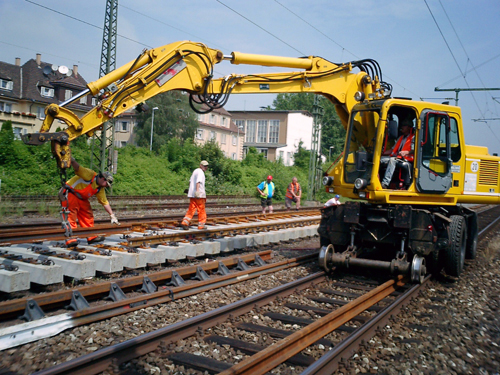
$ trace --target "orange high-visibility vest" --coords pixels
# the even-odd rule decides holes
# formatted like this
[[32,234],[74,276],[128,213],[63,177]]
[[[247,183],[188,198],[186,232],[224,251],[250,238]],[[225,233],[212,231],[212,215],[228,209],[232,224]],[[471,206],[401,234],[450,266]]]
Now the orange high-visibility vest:
[[[401,151],[406,151],[411,152],[412,150],[412,144],[414,136],[413,131],[411,131],[411,132],[406,139],[404,143],[401,148],[401,144],[402,142],[404,137],[402,136],[400,137],[394,147],[392,152],[391,152],[390,156],[397,156],[398,152]],[[410,162],[413,162],[414,158],[414,157],[413,153],[409,155],[405,156],[404,159]]]
[[286,197],[290,199],[293,199],[292,190],[295,195],[298,195],[298,193],[301,189],[300,184],[297,182],[296,184],[292,183],[289,184],[287,188]]

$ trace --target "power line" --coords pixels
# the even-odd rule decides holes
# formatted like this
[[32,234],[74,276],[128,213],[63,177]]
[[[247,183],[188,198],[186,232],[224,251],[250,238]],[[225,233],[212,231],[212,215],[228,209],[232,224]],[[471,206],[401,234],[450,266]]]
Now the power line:
[[[352,52],[348,50],[337,42],[331,38],[302,17],[297,14],[287,7],[282,4],[277,0],[273,0],[289,12],[317,31],[343,50],[349,53],[355,57],[355,58],[360,59],[360,57],[356,55]],[[388,75],[384,74],[385,77],[390,79],[393,83],[399,86],[404,90],[416,96],[418,96],[417,94],[408,89],[398,82],[390,77]]]
[[[102,27],[98,26],[69,15],[48,7],[30,0],[24,0],[27,2],[45,9],[73,20],[87,25],[98,29],[102,31],[103,29]],[[148,45],[119,34],[116,35],[120,37],[133,42],[144,46],[148,48],[152,48],[152,47]]]
[[[68,57],[66,56],[61,56],[49,53],[49,52],[42,51],[38,49],[37,50],[22,46],[3,41],[0,40],[0,43],[14,47],[38,53],[43,53],[41,54],[51,56],[63,59],[68,59]],[[77,63],[94,67],[98,67],[97,65],[79,60],[76,60]]]
[[358,59],[360,59],[361,58],[355,55],[355,54],[348,50],[344,47],[317,28],[313,25],[297,14],[281,3],[277,0],[274,0],[275,2],[294,15],[308,25],[317,31],[324,36],[343,50],[349,53]]
[[[138,14],[144,17],[152,20],[166,26],[190,36],[194,37],[195,40],[206,40],[205,38],[194,35],[183,29],[181,29],[165,22],[156,18],[150,16],[146,14],[121,4],[119,4],[119,8],[124,8],[128,10]],[[217,44],[210,42],[210,46],[211,45],[217,46]]]
[[243,15],[230,7],[219,0],[215,0],[219,3],[246,20],[254,25],[260,29],[291,48],[296,51],[303,56],[307,55],[297,49],[291,45],[262,27]]
[[[431,16],[435,23],[437,28],[443,39],[452,57],[456,64],[458,69],[460,72],[468,88],[470,89],[470,86],[466,78],[466,77],[458,63],[458,62],[451,48],[438,23],[427,2],[427,0],[423,0],[426,5],[431,15]],[[474,95],[472,93],[471,95],[482,117],[485,117],[483,112],[480,107]],[[487,122],[485,122],[491,132],[500,143],[500,140],[494,132]],[[440,89],[440,91],[445,91],[441,89]],[[435,91],[439,91],[437,90],[435,89]]]

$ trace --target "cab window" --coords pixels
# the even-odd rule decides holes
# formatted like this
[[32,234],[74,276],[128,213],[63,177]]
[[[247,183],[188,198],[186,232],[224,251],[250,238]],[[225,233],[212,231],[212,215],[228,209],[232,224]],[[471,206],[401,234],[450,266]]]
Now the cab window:
[[422,160],[422,165],[426,167],[435,173],[441,175],[448,173],[449,147],[449,134],[448,130],[449,126],[449,118],[447,115],[439,113],[428,113],[425,118],[425,123],[424,121],[421,146]]

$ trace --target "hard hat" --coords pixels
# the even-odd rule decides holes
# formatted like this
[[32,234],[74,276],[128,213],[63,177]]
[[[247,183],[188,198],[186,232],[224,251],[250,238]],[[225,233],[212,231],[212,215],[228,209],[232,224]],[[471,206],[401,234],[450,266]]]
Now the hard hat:
[[341,197],[337,194],[336,196],[335,194],[335,198],[338,199]]
[[274,178],[270,175],[268,175],[267,178],[268,180],[272,180]]
[[204,166],[208,166],[210,164],[205,160],[204,160],[200,162],[200,165]]
[[108,186],[112,186],[114,179],[113,175],[109,172],[101,172],[100,175],[100,177],[104,178],[107,181],[108,185]]

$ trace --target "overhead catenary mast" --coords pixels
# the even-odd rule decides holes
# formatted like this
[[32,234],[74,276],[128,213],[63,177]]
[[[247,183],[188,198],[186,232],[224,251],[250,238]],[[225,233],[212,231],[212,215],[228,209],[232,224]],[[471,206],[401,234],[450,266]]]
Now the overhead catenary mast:
[[[116,69],[116,55],[117,33],[117,20],[118,0],[107,0],[106,6],[101,55],[99,77],[103,77],[110,72]],[[114,143],[114,120],[103,123],[101,132],[96,132],[93,138],[91,158],[90,165],[92,169],[94,164],[101,171],[108,171],[116,174],[115,166]]]

